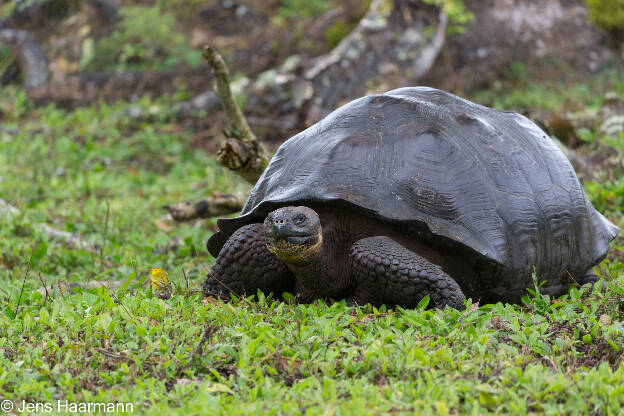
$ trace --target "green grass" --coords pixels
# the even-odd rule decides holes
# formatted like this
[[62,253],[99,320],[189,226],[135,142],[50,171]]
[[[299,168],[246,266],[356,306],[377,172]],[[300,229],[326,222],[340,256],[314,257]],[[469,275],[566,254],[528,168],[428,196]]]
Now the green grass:
[[[574,73],[568,74],[569,80],[562,76],[562,80],[558,82],[546,81],[534,83],[533,79],[539,79],[539,73],[530,73],[522,62],[513,62],[506,71],[502,79],[494,81],[491,88],[475,92],[471,98],[476,102],[499,109],[518,111],[529,110],[543,110],[556,112],[577,111],[600,108],[604,101],[606,93],[611,92],[621,99],[624,99],[624,80],[621,76],[621,69],[606,67],[591,79],[582,83],[575,81]],[[565,74],[567,70],[559,66],[556,62],[552,62],[553,69]]]
[[158,6],[130,5],[119,8],[120,20],[113,32],[109,35],[96,41],[90,38],[83,45],[83,52],[80,64],[82,68],[93,70],[133,70],[150,69],[159,71],[171,69],[181,65],[188,67],[197,67],[201,62],[201,52],[189,46],[187,37],[184,33],[176,24],[180,25],[179,20],[173,11],[167,11]]
[[[226,304],[203,300],[198,289],[212,260],[204,248],[213,220],[159,228],[155,221],[164,215],[162,204],[204,196],[211,191],[230,192],[246,188],[237,178],[215,166],[214,158],[197,149],[192,131],[173,123],[170,99],[143,99],[137,103],[98,104],[68,112],[52,107],[34,108],[18,90],[4,90],[0,103],[0,196],[20,209],[20,214],[0,216],[0,400],[56,403],[57,398],[77,402],[133,402],[135,414],[368,414],[393,413],[459,414],[522,413],[618,414],[624,403],[624,327],[624,266],[614,258],[604,261],[599,270],[609,281],[606,293],[575,289],[557,301],[536,293],[521,305],[483,305],[459,311],[348,308],[343,303],[302,305],[278,302],[260,295]],[[147,279],[151,266],[164,267],[177,288],[168,302],[152,296]],[[45,283],[94,281],[123,280],[120,290],[55,288],[49,298],[38,291]],[[40,223],[82,235],[95,250],[72,249],[41,232]],[[603,197],[608,216],[621,224],[621,209],[607,189],[597,184],[588,192],[593,201]],[[145,116],[134,120],[126,114],[133,105],[142,108]],[[187,291],[182,269],[191,280]]]

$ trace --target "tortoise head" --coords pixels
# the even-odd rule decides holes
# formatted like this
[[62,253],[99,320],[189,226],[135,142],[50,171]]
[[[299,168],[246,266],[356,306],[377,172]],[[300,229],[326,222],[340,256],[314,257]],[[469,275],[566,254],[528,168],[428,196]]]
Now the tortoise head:
[[322,242],[322,236],[320,218],[314,210],[304,206],[286,206],[273,211],[268,214],[263,224],[266,243],[270,252],[287,264],[304,263],[313,259],[319,253]]

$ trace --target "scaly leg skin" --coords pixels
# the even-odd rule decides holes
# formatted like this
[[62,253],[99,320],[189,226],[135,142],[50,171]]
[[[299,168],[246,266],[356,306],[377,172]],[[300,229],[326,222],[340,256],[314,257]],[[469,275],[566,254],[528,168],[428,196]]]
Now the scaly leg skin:
[[600,288],[600,291],[605,292],[607,287],[605,281],[601,279],[590,269],[586,273],[579,281],[579,285],[583,286],[589,284],[591,285],[592,292],[595,285],[598,284]]
[[352,247],[350,253],[357,286],[353,295],[347,299],[348,303],[364,304],[366,303],[396,305],[409,308],[415,307],[423,297],[430,295],[430,306],[442,309],[447,305],[460,310],[464,309],[464,295],[458,284],[438,266],[404,247],[390,238],[383,236],[360,239]]
[[216,297],[226,300],[230,299],[230,291],[237,296],[256,294],[258,289],[265,293],[272,293],[279,297],[284,292],[293,293],[295,285],[295,278],[285,264],[268,251],[266,246],[262,224],[250,224],[239,229],[227,240],[208,274],[203,286],[205,295]]

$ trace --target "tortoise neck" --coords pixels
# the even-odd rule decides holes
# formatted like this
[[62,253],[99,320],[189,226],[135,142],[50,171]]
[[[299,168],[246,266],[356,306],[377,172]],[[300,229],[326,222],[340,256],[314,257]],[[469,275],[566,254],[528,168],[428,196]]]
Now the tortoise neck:
[[338,284],[339,282],[333,274],[325,261],[321,261],[321,255],[318,255],[304,263],[288,264],[286,265],[295,276],[297,280],[301,282],[304,287],[319,297],[337,297],[344,294],[345,289]]
[[321,220],[322,243],[314,255],[309,257],[305,262],[295,263],[287,263],[288,267],[295,276],[298,282],[318,297],[325,297],[342,298],[352,289],[353,281],[348,254],[351,247],[355,229],[362,227],[353,224],[353,212],[328,208],[322,204],[309,206],[317,212]]

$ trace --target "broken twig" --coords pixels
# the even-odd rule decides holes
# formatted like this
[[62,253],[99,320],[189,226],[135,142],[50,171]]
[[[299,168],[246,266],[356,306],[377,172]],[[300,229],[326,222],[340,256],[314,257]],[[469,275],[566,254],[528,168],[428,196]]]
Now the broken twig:
[[167,210],[175,221],[180,222],[188,221],[200,218],[207,218],[221,216],[230,214],[240,212],[247,198],[240,194],[230,194],[214,193],[208,197],[195,202],[180,202],[162,207]]
[[22,284],[19,296],[18,301],[14,314],[14,318],[17,318],[17,316],[21,302],[21,300],[25,284],[25,282],[30,270],[32,258],[32,254],[31,254],[26,271],[24,275]]
[[251,130],[232,94],[228,69],[223,59],[215,49],[205,45],[203,55],[211,67],[215,76],[219,98],[231,126],[230,136],[223,147],[217,152],[217,163],[235,172],[249,183],[254,184],[260,176],[268,164],[269,159],[268,152],[258,140]]
[[45,291],[45,297],[44,302],[42,306],[43,307],[46,305],[49,295],[48,291],[47,286],[41,274],[42,273],[39,273],[39,277]]

